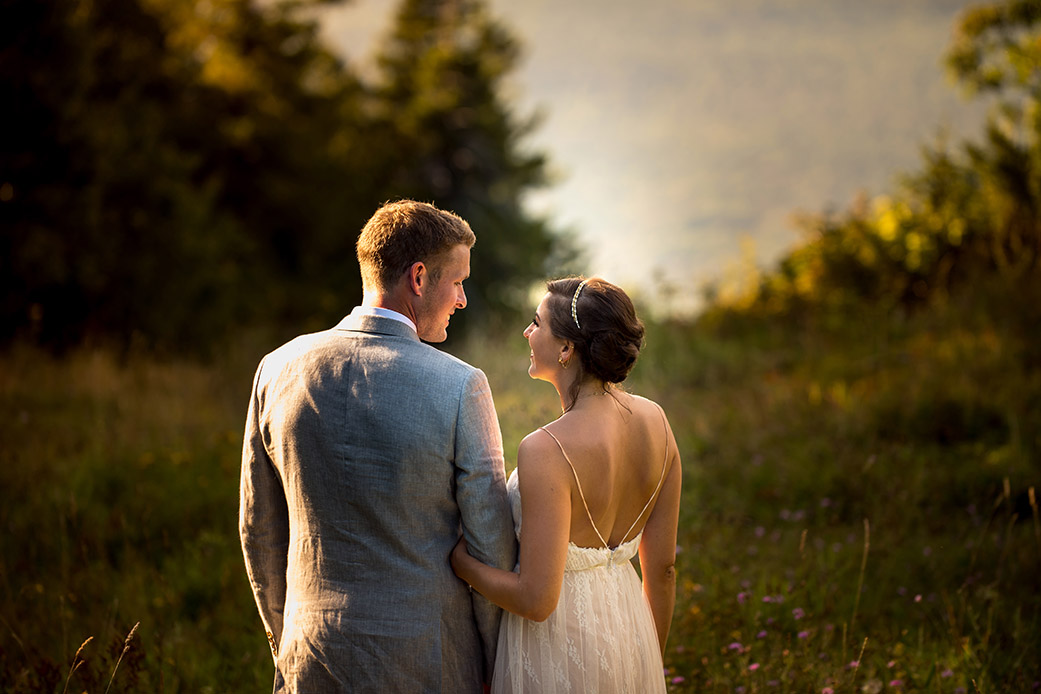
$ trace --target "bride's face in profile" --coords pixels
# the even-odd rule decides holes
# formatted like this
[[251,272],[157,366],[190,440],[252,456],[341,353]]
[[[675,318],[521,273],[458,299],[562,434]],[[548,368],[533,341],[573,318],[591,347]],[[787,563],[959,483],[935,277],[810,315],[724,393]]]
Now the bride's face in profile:
[[531,361],[528,371],[530,377],[551,381],[561,368],[559,361],[566,342],[552,334],[549,323],[549,310],[548,305],[550,294],[546,293],[536,310],[534,318],[525,329],[523,334],[528,341],[531,349],[530,356]]

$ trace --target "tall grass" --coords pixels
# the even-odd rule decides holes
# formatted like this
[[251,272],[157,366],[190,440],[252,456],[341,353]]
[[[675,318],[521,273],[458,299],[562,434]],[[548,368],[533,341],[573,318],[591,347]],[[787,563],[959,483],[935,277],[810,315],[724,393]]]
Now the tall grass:
[[[1041,679],[1041,602],[1036,587],[1041,560],[1037,415],[1041,381],[1022,338],[982,312],[952,310],[912,321],[894,314],[861,324],[803,329],[759,323],[739,329],[671,323],[649,325],[647,346],[628,387],[664,404],[685,462],[677,606],[666,661],[671,689],[678,692],[1033,692]],[[246,581],[235,532],[241,430],[252,371],[262,349],[240,349],[209,366],[84,349],[59,360],[24,347],[0,354],[0,523],[0,692],[124,691],[185,692],[261,691],[271,687],[271,660]],[[459,343],[453,350],[488,372],[500,415],[508,466],[512,467],[520,438],[560,413],[553,387],[526,378],[527,346],[518,334]],[[132,642],[126,636],[137,621],[141,624]]]

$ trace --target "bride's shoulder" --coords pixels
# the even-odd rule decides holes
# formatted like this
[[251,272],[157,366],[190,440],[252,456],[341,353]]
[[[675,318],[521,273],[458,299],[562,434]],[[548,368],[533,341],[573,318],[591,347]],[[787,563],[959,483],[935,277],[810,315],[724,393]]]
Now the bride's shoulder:
[[566,460],[561,447],[546,428],[539,428],[526,436],[521,442],[518,448],[517,465],[517,470],[521,479],[558,479],[570,474],[570,467]]
[[660,417],[659,413],[664,413],[663,408],[656,402],[646,397],[631,393],[624,394],[629,400],[629,404],[633,412],[643,417],[653,416],[655,418]]
[[548,452],[554,451],[559,452],[559,446],[557,437],[548,430],[551,424],[546,426],[536,429],[525,436],[522,440],[519,446],[519,453],[542,455]]

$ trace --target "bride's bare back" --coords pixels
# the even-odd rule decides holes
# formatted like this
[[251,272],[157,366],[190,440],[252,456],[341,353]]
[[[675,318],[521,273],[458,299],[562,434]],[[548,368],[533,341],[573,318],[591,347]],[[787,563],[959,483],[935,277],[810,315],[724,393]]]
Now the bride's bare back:
[[675,448],[664,414],[656,404],[644,398],[614,390],[602,396],[588,396],[579,401],[568,413],[544,428],[559,442],[559,462],[573,466],[569,542],[582,547],[615,547],[639,534],[652,513],[670,462],[670,454]]

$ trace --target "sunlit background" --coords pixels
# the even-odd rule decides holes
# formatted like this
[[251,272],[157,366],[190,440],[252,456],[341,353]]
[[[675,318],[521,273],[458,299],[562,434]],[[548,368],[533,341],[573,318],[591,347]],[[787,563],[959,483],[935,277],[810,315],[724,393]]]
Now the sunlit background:
[[[952,140],[979,132],[984,106],[965,97],[941,63],[959,11],[972,4],[966,0],[871,0],[863,3],[829,0],[649,0],[645,2],[606,1],[492,0],[489,11],[513,31],[522,46],[523,60],[508,82],[510,100],[521,111],[542,113],[543,121],[526,142],[548,153],[555,180],[550,189],[530,195],[529,203],[577,233],[588,253],[590,271],[653,294],[663,280],[677,287],[668,308],[688,312],[700,305],[702,284],[720,278],[741,255],[750,253],[767,266],[802,237],[791,220],[792,213],[845,207],[859,194],[877,195],[889,190],[898,174],[918,165],[919,147],[944,134]],[[393,2],[360,0],[322,12],[322,29],[329,42],[361,69],[372,69],[374,52],[393,22]]]

